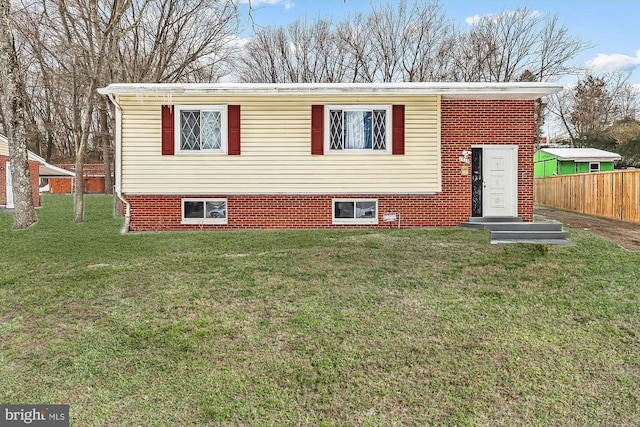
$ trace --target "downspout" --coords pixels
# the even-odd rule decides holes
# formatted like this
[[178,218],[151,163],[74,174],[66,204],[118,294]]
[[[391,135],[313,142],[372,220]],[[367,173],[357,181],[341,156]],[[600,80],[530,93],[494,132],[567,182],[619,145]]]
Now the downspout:
[[125,222],[122,230],[121,231],[123,234],[128,232],[130,228],[130,215],[131,208],[129,202],[123,197],[122,190],[122,150],[121,146],[122,142],[122,137],[121,133],[122,129],[122,110],[113,93],[108,94],[109,98],[115,107],[115,160],[114,164],[115,168],[115,187],[116,197],[122,201],[126,207],[125,218]]

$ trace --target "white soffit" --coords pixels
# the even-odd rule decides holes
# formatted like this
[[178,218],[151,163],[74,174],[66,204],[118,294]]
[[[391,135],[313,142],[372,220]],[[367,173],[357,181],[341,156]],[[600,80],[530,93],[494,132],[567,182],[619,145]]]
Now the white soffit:
[[266,83],[249,84],[231,83],[207,84],[136,84],[132,83],[112,84],[97,91],[104,95],[167,95],[190,94],[200,95],[225,93],[242,95],[273,94],[307,95],[348,94],[431,95],[441,95],[443,99],[478,100],[532,100],[556,93],[562,90],[562,86],[545,83],[535,83],[374,83],[370,84],[360,83],[349,84],[345,83],[272,84]]

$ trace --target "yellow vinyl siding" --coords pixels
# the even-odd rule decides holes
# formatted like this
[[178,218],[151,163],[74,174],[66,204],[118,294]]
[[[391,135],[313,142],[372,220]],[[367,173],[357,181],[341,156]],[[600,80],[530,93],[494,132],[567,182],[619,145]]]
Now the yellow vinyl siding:
[[[118,96],[122,111],[122,189],[124,193],[149,194],[188,194],[329,193],[427,193],[440,191],[441,184],[440,169],[439,99],[436,95],[402,96],[377,95],[357,96],[346,94],[312,96],[287,94],[182,96],[174,95],[170,99],[161,95]],[[325,153],[321,156],[311,155],[311,108],[312,104],[384,105],[405,104],[405,155]],[[161,108],[162,104],[185,105],[218,105],[225,104],[241,106],[241,155],[178,153],[172,156],[161,156]],[[325,116],[325,128],[329,124]]]

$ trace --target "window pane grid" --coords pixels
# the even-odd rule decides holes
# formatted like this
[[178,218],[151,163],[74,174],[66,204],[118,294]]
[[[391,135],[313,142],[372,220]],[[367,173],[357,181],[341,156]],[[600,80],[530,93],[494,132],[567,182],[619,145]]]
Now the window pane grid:
[[201,114],[201,127],[202,149],[221,149],[221,116],[220,112],[208,111],[203,111]]
[[212,150],[219,150],[223,149],[223,115],[221,111],[215,110],[189,110],[185,109],[180,111],[180,150],[189,151]]
[[330,150],[343,150],[343,115],[341,110],[331,110],[330,113]]
[[329,121],[328,148],[335,151],[346,150],[374,150],[385,151],[387,147],[387,110],[362,110],[356,108],[352,110],[346,109],[329,109]]
[[200,150],[200,113],[197,111],[181,111],[181,150]]
[[386,145],[385,141],[386,137],[386,128],[385,111],[375,110],[377,111],[373,111],[373,150],[386,150]]

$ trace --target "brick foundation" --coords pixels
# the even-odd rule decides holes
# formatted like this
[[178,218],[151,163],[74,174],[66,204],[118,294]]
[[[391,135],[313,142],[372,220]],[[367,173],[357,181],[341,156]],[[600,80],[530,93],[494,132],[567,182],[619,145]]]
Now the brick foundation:
[[[471,214],[471,165],[460,161],[463,151],[470,151],[473,145],[518,145],[518,199],[518,213],[526,222],[533,219],[533,161],[534,101],[501,101],[443,100],[441,106],[441,122],[442,192],[430,195],[397,194],[393,195],[371,194],[273,195],[215,195],[228,200],[228,225],[203,225],[181,224],[181,198],[211,196],[198,194],[170,195],[124,195],[131,206],[131,231],[159,230],[277,228],[351,228],[355,227],[380,228],[397,226],[397,223],[384,223],[381,216],[388,212],[400,212],[402,227],[457,226],[468,219]],[[379,225],[332,225],[332,199],[334,198],[376,198],[378,202]],[[461,169],[465,166],[469,167],[469,175],[463,175]]]
[[[462,220],[459,210],[442,202],[439,195],[377,195],[373,194],[339,195],[216,195],[216,198],[227,198],[228,224],[223,225],[207,224],[201,225],[181,224],[181,201],[182,197],[211,197],[195,194],[182,196],[124,195],[131,206],[131,231],[159,230],[203,229],[294,228],[305,228],[386,227],[397,226],[397,223],[386,223],[382,221],[382,214],[389,212],[400,212],[402,227],[443,226],[458,226]],[[332,200],[334,198],[374,198],[378,200],[379,225],[332,225]]]

